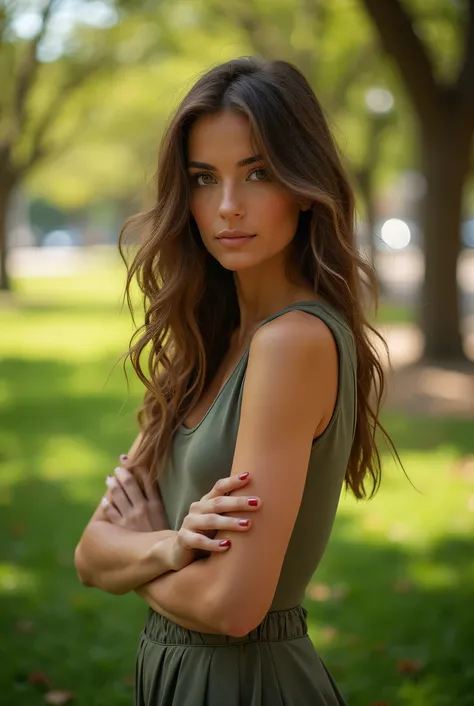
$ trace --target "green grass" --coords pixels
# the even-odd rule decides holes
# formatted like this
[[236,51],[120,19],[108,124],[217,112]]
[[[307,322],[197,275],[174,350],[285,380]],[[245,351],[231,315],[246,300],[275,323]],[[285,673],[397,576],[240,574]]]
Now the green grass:
[[[135,436],[134,415],[141,391],[130,370],[128,392],[121,365],[113,366],[125,349],[133,329],[126,312],[119,313],[121,274],[116,264],[75,277],[17,281],[15,299],[0,301],[1,340],[0,345],[0,530],[3,541],[0,562],[1,640],[0,679],[3,703],[16,706],[43,705],[47,681],[52,688],[71,690],[79,706],[124,706],[132,701],[132,678],[137,641],[147,608],[135,595],[116,597],[80,586],[73,567],[73,549],[104,488],[104,479]],[[415,491],[398,468],[387,461],[383,486],[376,498],[365,504],[343,497],[329,548],[306,598],[312,640],[352,706],[386,703],[391,706],[469,706],[474,691],[472,586],[474,580],[472,537],[474,526],[474,472],[459,473],[463,460],[474,454],[472,421],[413,418],[386,412],[385,421],[397,444]]]

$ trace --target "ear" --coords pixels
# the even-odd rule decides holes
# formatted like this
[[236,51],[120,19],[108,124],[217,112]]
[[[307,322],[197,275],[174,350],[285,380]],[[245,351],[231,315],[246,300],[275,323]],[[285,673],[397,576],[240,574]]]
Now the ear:
[[309,201],[304,201],[302,202],[298,202],[301,210],[302,211],[304,212],[310,210],[312,206],[312,203]]

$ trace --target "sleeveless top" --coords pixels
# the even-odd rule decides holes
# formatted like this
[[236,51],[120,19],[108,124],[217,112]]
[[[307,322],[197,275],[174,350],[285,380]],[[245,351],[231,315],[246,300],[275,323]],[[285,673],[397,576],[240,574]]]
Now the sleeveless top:
[[[304,598],[305,590],[323,555],[332,529],[355,432],[356,414],[356,375],[357,365],[354,339],[350,327],[339,311],[327,303],[301,300],[262,321],[259,327],[273,319],[295,309],[307,312],[321,319],[332,332],[338,351],[338,389],[334,411],[326,430],[313,442],[301,504],[287,550],[276,590],[270,610],[285,610],[299,605]],[[178,530],[192,503],[210,491],[217,480],[230,475],[237,437],[244,382],[250,346],[250,342],[245,352],[199,424],[192,428],[181,425],[174,435],[170,458],[159,479],[159,486],[171,529]]]

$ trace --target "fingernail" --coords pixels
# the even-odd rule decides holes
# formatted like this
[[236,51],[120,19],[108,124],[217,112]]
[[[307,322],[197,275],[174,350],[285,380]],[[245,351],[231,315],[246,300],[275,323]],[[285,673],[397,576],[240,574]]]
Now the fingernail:
[[123,461],[128,459],[128,455],[125,454],[121,454],[119,459]]
[[238,477],[240,480],[244,480],[249,476],[249,472],[245,472],[247,473],[244,473],[238,476]]
[[115,479],[111,476],[107,476],[105,482],[108,488],[114,487],[115,483]]
[[239,525],[243,527],[245,527],[249,525],[249,520],[245,519],[241,520],[239,520]]
[[257,506],[258,504],[258,499],[256,498],[250,498],[248,501],[248,505],[251,506]]
[[219,545],[223,547],[229,547],[231,544],[230,540],[226,539],[219,542]]
[[108,506],[109,504],[109,502],[106,497],[103,497],[101,501],[101,505],[104,506]]

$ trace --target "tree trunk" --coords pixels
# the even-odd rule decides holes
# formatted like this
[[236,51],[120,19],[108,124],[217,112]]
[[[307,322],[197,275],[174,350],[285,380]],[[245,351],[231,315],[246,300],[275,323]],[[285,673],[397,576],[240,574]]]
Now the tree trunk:
[[375,236],[375,213],[373,187],[373,172],[371,167],[364,166],[357,171],[357,178],[360,194],[364,203],[365,211],[365,218],[366,230],[368,237],[367,243],[369,259],[373,267],[375,267],[375,257],[376,253]]
[[429,128],[425,126],[422,136],[422,159],[427,188],[422,208],[422,227],[424,235],[425,274],[421,312],[421,322],[425,338],[425,359],[449,363],[467,360],[463,349],[460,319],[461,302],[457,279],[457,267],[461,244],[461,231],[463,188],[469,168],[471,137],[462,124],[458,114],[448,107],[449,96],[444,95],[445,105]]
[[10,291],[10,281],[7,270],[7,218],[10,199],[13,192],[13,185],[5,185],[0,182],[0,291]]

